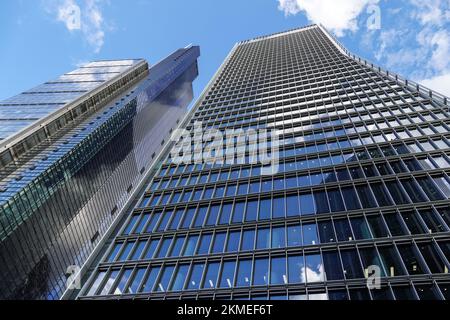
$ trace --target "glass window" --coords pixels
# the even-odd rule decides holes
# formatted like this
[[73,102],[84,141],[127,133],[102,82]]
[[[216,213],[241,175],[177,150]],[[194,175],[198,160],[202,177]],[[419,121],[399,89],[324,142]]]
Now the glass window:
[[241,246],[241,250],[243,251],[252,250],[254,249],[255,235],[255,230],[253,229],[251,230],[244,230],[242,238]]
[[341,251],[341,255],[344,271],[345,277],[348,279],[355,279],[364,278],[364,275],[360,261],[359,256],[356,250],[355,249],[352,249],[348,250],[343,250]]
[[397,213],[391,213],[383,215],[387,224],[389,230],[392,236],[408,235],[409,234],[407,229],[404,225],[403,221],[402,220]]
[[221,214],[219,222],[219,224],[228,224],[230,221],[231,214],[232,208],[232,204],[230,203],[226,204],[225,203],[222,207]]
[[347,218],[343,218],[345,219],[338,219],[334,220],[334,224],[338,241],[350,241],[354,240],[351,228],[349,222]]
[[444,261],[441,256],[432,243],[419,243],[418,246],[420,251],[428,266],[430,270],[433,274],[440,273],[444,273],[447,269],[448,271],[449,267]]
[[450,185],[448,181],[445,177],[433,177],[433,179],[436,184],[445,196],[446,198],[450,198]]
[[382,183],[371,183],[370,185],[376,198],[379,205],[382,206],[388,206],[393,205],[393,204],[388,194],[389,194],[386,189],[383,185]]
[[130,294],[134,294],[138,292],[139,288],[144,276],[147,269],[148,268],[137,268],[130,285],[128,287],[126,291],[126,293]]
[[347,210],[353,210],[360,209],[361,207],[356,192],[353,187],[342,187],[342,192]]
[[330,206],[332,212],[345,211],[345,208],[344,203],[342,199],[341,193],[340,193],[339,189],[330,189],[326,192],[328,193],[328,198]]
[[157,231],[164,231],[171,216],[172,215],[172,211],[167,211],[169,212],[164,212],[161,218],[158,226]]
[[241,232],[239,231],[230,231],[228,235],[228,238],[226,250],[228,252],[233,252],[238,251],[240,239],[240,236]]
[[211,244],[212,234],[208,234],[203,234],[201,237],[200,243],[197,252],[197,254],[207,254],[209,253],[209,249]]
[[366,269],[366,275],[370,266],[375,266],[379,267],[380,271],[380,275],[385,278],[386,274],[383,265],[379,256],[375,248],[371,247],[369,248],[360,248],[359,251],[364,268],[365,271]]
[[422,188],[423,190],[430,200],[434,201],[435,200],[441,200],[445,199],[439,190],[433,182],[429,177],[424,177],[422,178],[417,178],[417,181]]
[[177,209],[174,214],[172,219],[169,225],[168,230],[176,230],[179,225],[180,222],[182,217],[183,213],[184,210],[180,209]]
[[194,227],[199,227],[203,226],[204,221],[206,216],[208,207],[206,206],[200,206],[198,209],[196,217],[194,221]]
[[433,210],[423,210],[419,211],[420,215],[426,224],[430,233],[443,232],[447,231],[447,229],[444,224],[439,217],[439,215]]
[[251,284],[255,286],[260,285],[267,285],[268,283],[269,260],[266,258],[256,258],[254,262],[253,283]]
[[330,212],[327,195],[325,191],[314,191],[314,197],[315,203],[317,207],[316,212],[317,214],[328,213]]
[[289,256],[288,259],[288,278],[289,276],[288,282],[291,283],[305,283],[306,281],[304,258],[302,255],[295,255],[293,256]]
[[298,195],[290,195],[286,197],[286,206],[287,216],[289,217],[296,216],[300,215],[299,199]]
[[152,239],[146,250],[146,252],[144,256],[144,259],[150,259],[153,257],[159,242],[160,242],[160,239],[158,238],[156,239]]
[[284,218],[285,216],[285,198],[283,197],[275,197],[273,200],[273,218]]
[[158,267],[152,267],[150,268],[148,274],[147,272],[147,277],[144,284],[141,289],[142,292],[147,293],[152,292],[154,289],[156,279],[159,273],[161,267],[157,266]]
[[410,203],[410,201],[408,197],[401,186],[397,181],[388,181],[387,180],[386,185],[395,203],[398,205]]
[[106,271],[100,271],[97,275],[95,280],[89,290],[86,295],[89,296],[95,295],[97,292],[99,288],[99,287],[103,281],[104,277],[105,279]]
[[246,212],[245,221],[255,221],[257,217],[258,205],[258,201],[256,200],[252,200],[247,202],[247,207]]
[[286,247],[285,238],[285,228],[284,226],[280,226],[278,227],[272,227],[272,231],[271,244],[272,242],[271,248],[282,248]]
[[192,222],[196,209],[194,208],[188,208],[188,209],[185,213],[184,217],[181,228],[189,228]]
[[412,235],[413,234],[421,234],[425,233],[425,228],[421,222],[419,217],[418,217],[416,212],[403,212],[402,215],[404,221],[408,228]]
[[205,277],[202,288],[216,288],[218,273],[219,273],[219,269],[220,263],[218,262],[209,262],[207,266],[207,269]]
[[189,265],[185,264],[187,265],[179,265],[175,274],[175,276],[170,289],[172,291],[180,291],[184,289],[184,283],[189,269]]
[[271,203],[271,199],[263,199],[260,201],[259,212],[259,220],[270,219],[271,217],[271,207],[272,207]]
[[321,255],[317,254],[312,254],[314,255],[305,255],[306,271],[306,278],[308,283],[316,282],[320,282],[324,281],[325,277],[324,276],[324,269],[323,267]]
[[209,212],[209,215],[207,221],[207,225],[214,225],[216,224],[219,212],[219,205],[211,205]]
[[300,196],[300,200],[301,214],[304,215],[308,215],[315,214],[316,211],[315,210],[314,199],[312,195],[310,194],[301,194]]
[[239,260],[236,278],[236,286],[239,287],[248,287],[250,284],[251,275],[252,267],[252,260]]
[[256,249],[265,249],[270,247],[270,229],[268,228],[258,228],[257,233],[257,238]]
[[367,239],[371,239],[372,237],[368,226],[364,218],[362,217],[355,217],[350,219],[351,224],[356,241],[357,240]]
[[405,272],[401,262],[400,258],[393,247],[379,247],[379,251],[382,263],[383,263],[384,268],[388,274],[390,276],[394,276],[405,275]]
[[144,214],[143,215],[139,222],[134,231],[134,233],[140,233],[142,232],[150,217],[150,214],[148,213]]
[[288,278],[287,280],[286,267],[286,258],[284,257],[272,257],[271,260],[270,284],[287,284]]
[[319,243],[318,235],[317,232],[317,228],[316,224],[306,224],[302,226],[303,240],[304,245],[314,245]]
[[156,257],[159,258],[165,257],[167,255],[168,251],[169,248],[172,241],[172,237],[168,238],[163,238],[163,239],[159,247],[159,249]]
[[212,253],[222,253],[224,248],[225,240],[226,236],[226,232],[221,232],[215,234],[213,246],[212,251]]
[[372,208],[377,207],[377,204],[370,189],[367,185],[355,185],[356,189],[363,208]]
[[107,262],[111,262],[114,261],[123,244],[122,242],[120,243],[115,243],[113,248],[110,254],[106,260]]
[[236,202],[234,206],[234,210],[232,220],[233,223],[240,222],[242,222],[244,217],[245,203],[246,202]]
[[287,236],[288,246],[300,246],[302,245],[302,241],[301,226],[298,224],[294,225],[289,225],[287,228]]
[[413,245],[409,244],[405,244],[403,245],[398,245],[399,252],[402,258],[407,271],[410,275],[427,273],[422,260],[416,249]]
[[139,243],[137,244],[132,256],[131,255],[131,260],[136,260],[140,258],[145,247],[147,243],[147,240],[142,240],[137,242]]
[[165,266],[157,283],[156,290],[157,291],[164,292],[168,290],[170,281],[171,278],[175,268],[174,266]]
[[197,263],[192,265],[190,276],[186,286],[187,290],[195,290],[199,289],[204,269],[204,263]]
[[194,254],[197,244],[199,237],[198,235],[190,235],[188,238],[187,242],[184,249],[183,256],[189,256]]
[[379,238],[388,237],[388,231],[383,220],[380,216],[370,216],[366,218],[368,222],[371,230],[371,232],[375,238]]
[[393,286],[392,289],[397,300],[417,300],[417,297],[413,288],[414,287],[406,286]]
[[135,241],[130,241],[128,242],[127,242],[119,256],[117,260],[120,261],[125,260],[129,255],[135,243]]
[[181,252],[184,242],[186,238],[185,236],[177,236],[172,247],[171,251],[170,256],[179,256]]
[[319,221],[318,226],[320,237],[321,244],[322,243],[336,242],[336,238],[332,222],[328,220],[326,221]]
[[221,278],[220,280],[219,287],[224,288],[229,288],[233,287],[234,281],[234,277],[236,261],[224,261],[222,265]]
[[411,179],[403,179],[405,180],[401,180],[401,185],[405,188],[406,192],[414,203],[427,201],[427,199],[422,192],[415,181]]
[[333,280],[339,280],[344,279],[344,277],[340,259],[338,254],[339,253],[335,252],[328,251],[323,253],[324,267],[326,277],[328,281]]

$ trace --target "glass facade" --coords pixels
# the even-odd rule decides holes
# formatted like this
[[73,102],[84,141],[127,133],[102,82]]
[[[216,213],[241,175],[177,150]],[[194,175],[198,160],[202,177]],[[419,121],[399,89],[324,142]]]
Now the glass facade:
[[[33,145],[16,152],[17,148],[30,142],[29,138],[37,134],[31,126],[28,131],[21,131],[20,141],[7,145],[10,160],[2,163],[0,172],[0,299],[58,299],[67,290],[68,278],[78,272],[113,223],[120,218],[120,213],[156,158],[171,131],[184,116],[193,96],[192,83],[198,73],[196,60],[199,55],[199,47],[191,46],[178,50],[149,69],[145,60],[96,61],[6,101],[1,107],[10,108],[13,103],[28,102],[27,106],[16,108],[22,112],[27,108],[41,114],[38,103],[50,104],[56,102],[64,107],[54,112],[67,112],[62,114],[51,113],[50,117],[64,119],[56,126],[44,118],[34,118],[46,128],[40,140],[33,140]],[[59,92],[73,92],[68,95],[59,95]]]
[[[449,299],[450,235],[450,160],[449,109],[446,99],[352,56],[321,25],[304,28],[241,42],[236,45],[193,109],[184,127],[191,131],[200,121],[204,130],[255,129],[272,128],[279,133],[279,167],[273,175],[262,174],[263,164],[251,162],[249,153],[244,153],[244,162],[231,164],[200,162],[176,163],[168,150],[163,166],[151,179],[123,225],[113,237],[80,294],[79,299],[287,299],[291,300],[428,299]],[[378,269],[379,288],[368,289],[369,270]]]

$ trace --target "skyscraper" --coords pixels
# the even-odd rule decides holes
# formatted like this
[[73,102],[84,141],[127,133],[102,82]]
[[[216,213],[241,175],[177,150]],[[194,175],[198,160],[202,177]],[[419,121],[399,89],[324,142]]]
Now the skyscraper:
[[0,103],[0,299],[56,299],[61,297],[72,277],[78,273],[96,246],[114,223],[131,196],[137,189],[171,132],[184,115],[193,96],[192,83],[198,73],[196,61],[200,50],[194,45],[178,50],[150,68],[144,59],[95,61]]
[[[172,149],[165,149],[163,165],[144,188],[122,226],[116,231],[79,295],[80,299],[140,298],[145,299],[332,299],[449,299],[450,221],[450,174],[449,110],[447,98],[352,55],[321,26],[314,25],[237,43],[182,124],[190,134],[176,135]],[[270,161],[261,161],[259,155],[266,152]],[[268,139],[260,139],[261,131],[266,131]]]

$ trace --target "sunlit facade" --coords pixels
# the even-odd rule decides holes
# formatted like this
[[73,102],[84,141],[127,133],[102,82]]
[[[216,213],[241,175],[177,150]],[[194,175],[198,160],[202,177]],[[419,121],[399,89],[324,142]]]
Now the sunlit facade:
[[194,45],[178,50],[150,68],[144,59],[95,61],[85,64],[73,71],[0,103],[0,299],[59,299],[68,288],[72,276],[78,273],[108,230],[115,222],[131,196],[136,190],[173,130],[184,116],[193,97],[192,84],[198,73],[196,61],[200,50]]
[[[297,300],[450,299],[450,200],[450,156],[449,110],[447,98],[353,56],[322,27],[315,25],[241,42],[235,46],[202,95],[183,126],[191,130],[196,122],[201,122],[204,129],[257,129],[270,128],[280,133],[279,168],[273,175],[261,175],[261,164],[245,162],[240,164],[174,163],[168,149],[162,166],[136,199],[136,204],[105,250],[80,294],[80,299],[284,299]],[[373,270],[378,276],[369,281]]]

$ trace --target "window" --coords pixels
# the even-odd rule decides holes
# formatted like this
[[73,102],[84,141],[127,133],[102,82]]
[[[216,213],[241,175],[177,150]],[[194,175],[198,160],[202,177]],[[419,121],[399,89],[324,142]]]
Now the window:
[[247,202],[247,207],[245,221],[255,221],[257,217],[258,203],[258,201],[254,200],[252,200]]
[[126,259],[129,255],[135,243],[135,241],[131,241],[127,242],[119,256],[117,260],[120,261],[122,261]]
[[120,250],[123,244],[124,243],[115,243],[113,248],[110,254],[106,260],[107,262],[111,262],[115,260],[117,254]]
[[314,199],[312,195],[310,194],[301,194],[300,196],[300,200],[301,214],[304,215],[308,215],[315,214],[316,211],[315,210]]
[[168,230],[176,230],[181,220],[183,214],[183,210],[181,209],[177,209],[173,215],[173,219],[172,219],[168,228]]
[[379,205],[382,206],[389,206],[393,204],[388,194],[389,194],[386,189],[383,185],[382,183],[370,183],[371,187]]
[[329,251],[323,253],[324,267],[326,277],[328,281],[333,280],[339,280],[344,279],[344,277],[340,259],[338,253]]
[[345,208],[340,191],[337,189],[327,190],[330,207],[330,208],[332,212],[345,211]]
[[288,278],[287,279],[286,268],[286,258],[284,257],[272,257],[271,260],[270,284],[287,284]]
[[271,248],[282,248],[286,247],[285,238],[285,227],[283,226],[279,226],[281,227],[273,227],[272,230],[271,244]]
[[134,251],[132,257],[131,255],[131,260],[135,260],[139,259],[147,243],[147,240],[140,240],[142,241],[138,241],[138,243]]
[[198,235],[190,235],[185,246],[183,254],[185,256],[193,255],[195,251],[199,237]]
[[219,224],[229,224],[230,218],[231,217],[232,205],[231,203],[227,203],[229,204],[224,204],[222,207],[221,214],[219,222]]
[[200,206],[198,209],[196,219],[195,217],[194,225],[192,226],[196,227],[200,227],[203,225],[207,212],[207,206]]
[[181,228],[189,228],[192,222],[195,212],[196,209],[194,208],[188,208],[188,209],[185,213],[184,217]]
[[330,209],[328,203],[327,195],[325,191],[315,191],[314,194],[314,199],[317,206],[317,211],[316,209],[317,214],[328,213],[330,212]]
[[388,181],[387,180],[386,185],[394,201],[397,205],[406,204],[410,203],[411,202],[401,186],[397,181]]
[[401,180],[401,184],[402,184],[406,191],[406,192],[414,203],[422,202],[427,201],[427,199],[422,192],[415,181],[411,179],[403,179],[405,180]]
[[225,242],[226,234],[225,232],[221,232],[215,234],[213,246],[212,251],[212,253],[222,253],[223,251]]
[[382,263],[383,263],[384,268],[390,277],[391,276],[396,276],[402,275],[406,274],[402,266],[401,261],[394,248],[392,247],[379,247],[379,251]]
[[343,218],[345,219],[338,219],[334,220],[334,224],[338,241],[350,241],[354,240],[351,228],[349,222],[347,218]]
[[371,232],[375,238],[379,238],[388,237],[388,231],[385,225],[381,216],[370,216],[366,218],[368,222],[371,230]]
[[209,253],[209,249],[211,244],[212,234],[203,234],[201,238],[197,253],[200,254],[207,254]]
[[254,286],[261,285],[266,285],[268,284],[268,280],[269,260],[266,258],[256,258],[254,262],[253,284]]
[[162,243],[160,244],[158,252],[156,256],[158,258],[162,258],[166,256],[168,252],[168,250],[172,241],[172,240],[171,236],[170,238],[163,238]]
[[312,254],[314,255],[305,255],[306,271],[306,279],[308,283],[319,282],[321,282],[325,280],[323,266],[322,262],[321,255],[317,254]]
[[156,290],[156,291],[160,292],[164,292],[168,290],[171,277],[175,268],[174,266],[168,266],[166,265],[163,270],[161,275],[157,283]]
[[188,281],[186,285],[187,290],[194,290],[199,289],[201,280],[203,274],[204,268],[204,264],[202,263],[198,263],[192,265],[190,276]]
[[209,262],[207,266],[207,269],[205,277],[202,288],[216,288],[217,279],[219,271],[219,262]]
[[154,289],[155,282],[160,270],[160,267],[158,266],[156,267],[151,267],[148,272],[147,277],[143,286],[141,289],[142,292],[147,293],[152,292]]
[[354,249],[350,249],[352,250],[342,250],[341,253],[342,262],[343,264],[344,274],[347,279],[354,279],[363,278],[364,276],[359,258],[357,251]]
[[219,212],[219,205],[211,205],[209,212],[209,215],[207,221],[207,225],[214,225],[216,224]]
[[304,283],[306,282],[306,278],[304,261],[304,257],[301,255],[295,255],[293,256],[289,256],[288,259],[288,282],[291,283]]
[[173,282],[172,282],[170,290],[173,291],[178,291],[183,290],[184,286],[185,279],[186,279],[189,267],[189,265],[181,265],[179,266],[178,266]]
[[265,249],[270,247],[270,229],[268,228],[258,228],[257,233],[257,238],[256,249]]
[[260,220],[269,219],[271,218],[271,200],[269,199],[262,199],[260,202],[259,211],[259,215],[258,219]]
[[254,249],[255,235],[255,230],[244,230],[242,238],[241,246],[241,250],[243,251],[252,250]]
[[372,208],[377,207],[377,204],[370,189],[367,185],[356,185],[355,187],[359,196],[360,201],[361,199],[361,204],[363,208]]
[[233,223],[240,222],[242,222],[243,221],[245,205],[245,202],[236,202],[234,206],[234,210],[232,220]]
[[302,226],[303,240],[303,244],[306,245],[314,245],[319,243],[316,224],[306,224]]
[[289,247],[296,246],[301,246],[302,244],[302,240],[301,227],[298,223],[298,225],[289,225],[287,228],[287,237],[288,245]]
[[445,263],[440,254],[436,249],[432,243],[419,243],[418,246],[420,251],[423,256],[424,259],[430,270],[433,274],[442,273],[449,269],[449,266]]
[[250,284],[252,264],[252,260],[239,260],[236,278],[236,286],[239,287],[248,287]]
[[435,200],[441,200],[445,199],[439,190],[433,182],[429,177],[424,177],[422,178],[417,178],[417,181],[422,188],[423,190],[430,200],[434,201]]
[[229,231],[228,237],[226,251],[229,252],[233,252],[238,251],[239,246],[240,234],[241,234],[240,231],[231,231],[230,233]]
[[342,192],[347,210],[353,210],[360,209],[361,207],[356,193],[353,187],[342,187]]
[[285,216],[285,198],[283,197],[277,197],[273,199],[273,218],[284,218]]
[[367,239],[371,239],[372,237],[368,226],[364,218],[365,217],[356,217],[350,219],[351,224],[356,241],[357,240]]
[[147,269],[148,268],[137,268],[132,281],[128,288],[127,287],[126,293],[130,294],[134,294],[138,292],[140,285]]
[[363,265],[365,271],[366,270],[371,266],[378,266],[380,270],[380,274],[382,277],[386,276],[385,269],[384,271],[383,265],[379,256],[375,248],[371,247],[369,248],[361,248],[359,251]]
[[427,269],[425,268],[422,259],[416,250],[415,246],[408,244],[398,245],[399,252],[409,275],[421,274],[428,273],[424,271]]
[[235,266],[236,262],[234,261],[224,261],[222,265],[221,279],[220,282],[219,287],[222,288],[229,288],[233,287],[234,282],[234,278]]

